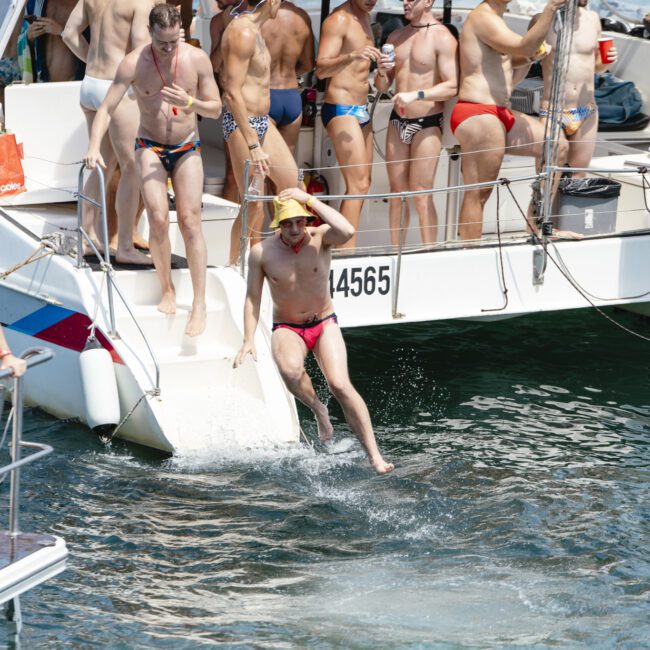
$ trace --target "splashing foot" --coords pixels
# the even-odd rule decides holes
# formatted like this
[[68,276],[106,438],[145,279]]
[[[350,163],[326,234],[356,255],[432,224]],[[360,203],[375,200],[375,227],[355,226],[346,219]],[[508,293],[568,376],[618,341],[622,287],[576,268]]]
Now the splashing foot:
[[325,442],[330,441],[333,437],[333,427],[330,421],[327,407],[322,404],[319,407],[314,409],[320,442]]
[[375,458],[369,458],[370,462],[374,470],[379,474],[386,474],[394,470],[394,464],[386,462],[380,455]]

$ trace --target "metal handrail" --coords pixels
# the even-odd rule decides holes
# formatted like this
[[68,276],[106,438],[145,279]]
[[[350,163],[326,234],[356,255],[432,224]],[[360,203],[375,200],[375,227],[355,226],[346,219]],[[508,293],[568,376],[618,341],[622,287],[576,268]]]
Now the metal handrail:
[[[12,463],[0,468],[0,476],[11,471],[10,484],[9,537],[15,537],[20,534],[19,526],[20,484],[20,467],[33,462],[52,452],[54,448],[45,444],[22,441],[23,419],[23,377],[14,377],[13,405],[14,409],[11,448]],[[53,358],[54,354],[49,348],[28,348],[20,357],[26,360],[28,370]],[[21,460],[20,452],[22,447],[41,450]],[[11,370],[0,371],[0,380],[11,375]]]
[[110,257],[104,178],[103,172],[99,166],[94,167],[100,182],[100,194],[101,202],[99,203],[94,199],[83,194],[83,176],[86,165],[82,162],[79,172],[78,185],[77,218],[77,268],[81,267],[83,263],[83,250],[82,237],[86,240],[99,260],[103,259],[90,237],[82,227],[82,201],[86,201],[101,209],[102,219],[102,230],[104,250],[103,271],[108,275],[107,289],[110,329],[109,334],[112,338],[117,336],[115,324],[113,293],[113,286],[111,274],[112,269]]
[[[82,163],[79,173],[78,188],[78,198],[84,200],[101,209],[102,217],[102,231],[104,246],[104,253],[102,265],[102,271],[107,275],[107,290],[110,326],[109,335],[113,338],[117,338],[113,294],[114,289],[117,293],[143,339],[146,347],[153,362],[155,370],[155,380],[154,395],[160,395],[160,365],[145,334],[130,308],[124,296],[113,279],[113,269],[110,258],[104,178],[103,172],[99,166],[94,167],[99,176],[101,203],[83,194],[83,173],[86,168],[86,163]],[[99,261],[102,257],[91,239],[82,226],[82,201],[77,201],[77,268],[83,266],[82,239],[85,238]]]

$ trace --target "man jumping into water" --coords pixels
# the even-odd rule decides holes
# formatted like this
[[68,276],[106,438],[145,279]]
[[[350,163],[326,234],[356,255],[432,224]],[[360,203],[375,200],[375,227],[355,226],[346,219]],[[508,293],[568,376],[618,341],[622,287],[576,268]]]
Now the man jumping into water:
[[[310,349],[314,354],[333,394],[341,406],[349,426],[362,444],[375,471],[381,474],[392,471],[394,466],[383,459],[377,446],[369,413],[364,401],[351,383],[348,372],[346,347],[334,312],[329,290],[329,277],[332,247],[343,244],[353,236],[354,228],[340,213],[298,188],[284,190],[275,200],[275,216],[270,226],[278,229],[274,235],[253,246],[249,258],[248,286],[244,312],[244,342],[234,361],[234,367],[239,367],[249,353],[256,360],[254,337],[258,323],[264,279],[268,282],[274,307],[274,320],[272,338],[272,355],[285,383],[294,396],[314,412],[320,437],[324,441],[331,439],[333,431],[327,408],[319,399],[303,366]],[[317,227],[307,227],[308,220],[314,217],[306,208],[314,210],[324,223]]]
[[167,182],[170,177],[175,194],[178,222],[184,241],[194,294],[191,311],[185,331],[191,337],[204,332],[206,321],[205,295],[207,251],[201,228],[201,200],[203,184],[203,171],[196,114],[216,119],[221,114],[221,104],[209,57],[200,49],[180,41],[181,20],[179,11],[173,5],[159,4],[149,14],[149,25],[152,41],[128,54],[119,65],[115,78],[94,120],[85,164],[91,169],[97,164],[105,166],[99,148],[112,115],[131,85],[134,89],[141,115],[138,136],[134,142],[137,169],[150,227],[150,249],[161,285],[162,299],[157,308],[163,313],[174,314],[176,309],[175,291],[171,275],[171,246],[169,238],[169,217]]

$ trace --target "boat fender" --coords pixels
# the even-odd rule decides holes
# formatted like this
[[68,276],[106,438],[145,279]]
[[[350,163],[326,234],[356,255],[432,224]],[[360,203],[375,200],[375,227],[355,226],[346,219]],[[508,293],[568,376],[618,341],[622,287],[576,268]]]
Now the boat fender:
[[80,354],[80,371],[87,423],[90,428],[94,430],[116,427],[120,420],[120,409],[117,385],[113,362],[111,355],[94,337],[89,337],[83,350]]

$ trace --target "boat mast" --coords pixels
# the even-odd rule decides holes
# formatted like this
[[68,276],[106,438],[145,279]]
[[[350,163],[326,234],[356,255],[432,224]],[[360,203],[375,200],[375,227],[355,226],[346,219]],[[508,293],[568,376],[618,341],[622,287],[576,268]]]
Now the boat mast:
[[568,0],[567,5],[556,13],[553,28],[557,35],[554,56],[552,81],[548,112],[545,123],[544,144],[540,164],[543,176],[546,180],[543,193],[540,198],[539,183],[536,189],[536,205],[541,208],[540,213],[542,217],[542,234],[544,239],[551,235],[552,197],[550,190],[553,186],[554,177],[558,172],[553,171],[553,167],[557,165],[559,145],[561,134],[561,120],[564,102],[567,75],[570,63],[570,55],[575,21],[578,5],[578,0]]

